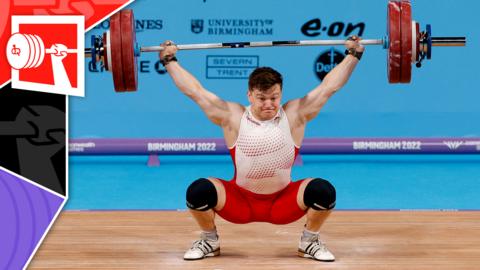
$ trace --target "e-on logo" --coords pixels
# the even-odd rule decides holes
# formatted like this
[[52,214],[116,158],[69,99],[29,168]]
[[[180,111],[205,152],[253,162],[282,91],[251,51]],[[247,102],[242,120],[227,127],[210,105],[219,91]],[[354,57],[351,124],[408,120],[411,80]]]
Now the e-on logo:
[[322,81],[329,71],[331,70],[339,63],[344,59],[345,55],[341,52],[337,50],[336,50],[332,47],[331,49],[320,54],[318,58],[316,59],[314,67],[314,71],[318,78]]
[[[342,35],[347,36],[354,34],[358,36],[362,36],[365,29],[365,23],[361,22],[356,24],[351,23],[347,23],[339,21],[333,23],[329,25],[322,25],[320,18],[315,18],[307,22],[301,27],[301,31],[305,36],[314,37],[321,35],[324,31],[328,36],[332,36],[334,37]],[[356,33],[353,31],[357,31]]]

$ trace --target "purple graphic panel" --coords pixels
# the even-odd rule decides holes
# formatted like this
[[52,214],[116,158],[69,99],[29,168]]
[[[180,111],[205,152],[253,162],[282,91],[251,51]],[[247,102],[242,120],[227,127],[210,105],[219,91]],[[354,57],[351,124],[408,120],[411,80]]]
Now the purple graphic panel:
[[42,189],[5,171],[0,168],[0,269],[22,269],[25,265],[35,249],[65,199],[52,193]]
[[[305,138],[300,149],[300,154],[480,154],[480,138]],[[71,155],[150,155],[154,154],[163,155],[217,155],[228,154],[229,151],[223,139],[215,138],[181,139],[145,138],[147,139],[72,139],[69,143],[69,151]]]

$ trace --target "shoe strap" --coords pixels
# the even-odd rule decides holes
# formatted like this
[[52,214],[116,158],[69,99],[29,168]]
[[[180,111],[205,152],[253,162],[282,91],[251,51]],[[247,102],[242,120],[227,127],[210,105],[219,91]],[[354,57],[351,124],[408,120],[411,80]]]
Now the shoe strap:
[[324,243],[317,239],[317,241],[314,241],[309,244],[305,250],[305,252],[309,254],[310,255],[315,256],[316,253],[321,250],[325,251],[327,250],[326,247]]
[[191,249],[197,249],[201,250],[204,254],[207,254],[213,251],[213,247],[205,240],[201,239],[194,242],[193,245]]

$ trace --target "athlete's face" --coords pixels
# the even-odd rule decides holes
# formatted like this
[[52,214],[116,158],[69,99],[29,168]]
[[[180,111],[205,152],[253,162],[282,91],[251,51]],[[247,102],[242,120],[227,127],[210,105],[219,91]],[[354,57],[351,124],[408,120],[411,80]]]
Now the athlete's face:
[[263,121],[272,119],[277,113],[280,107],[280,105],[282,94],[281,88],[279,84],[276,84],[266,91],[261,91],[257,89],[249,90],[248,93],[248,98],[250,102],[252,112],[257,119]]

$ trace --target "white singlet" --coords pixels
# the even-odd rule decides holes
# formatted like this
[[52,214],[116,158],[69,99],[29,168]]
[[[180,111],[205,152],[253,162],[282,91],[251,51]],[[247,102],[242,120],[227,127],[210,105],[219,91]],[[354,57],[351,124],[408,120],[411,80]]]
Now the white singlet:
[[243,115],[241,121],[237,140],[230,150],[234,161],[236,183],[241,187],[254,193],[261,194],[271,194],[281,190],[287,186],[291,180],[291,168],[299,148],[295,145],[291,135],[289,123],[283,108],[280,108],[276,116],[272,120],[262,121],[255,119],[248,105]]

